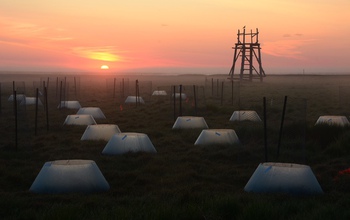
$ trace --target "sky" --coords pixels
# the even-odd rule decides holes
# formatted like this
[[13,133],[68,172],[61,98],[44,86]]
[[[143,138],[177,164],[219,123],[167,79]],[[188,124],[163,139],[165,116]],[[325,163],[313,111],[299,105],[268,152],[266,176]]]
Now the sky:
[[58,1],[26,0],[0,0],[0,71],[50,71],[54,72],[71,71],[79,71],[100,72],[102,64],[109,66],[109,71],[118,73],[128,72],[183,73],[228,74],[233,62],[233,48],[237,40],[237,32],[245,26],[247,32],[259,30],[259,42],[261,46],[261,59],[265,73],[340,72],[350,73],[350,17],[348,13],[350,6],[350,0],[246,0],[242,1],[226,0],[129,0],[125,1],[111,0],[62,0]]

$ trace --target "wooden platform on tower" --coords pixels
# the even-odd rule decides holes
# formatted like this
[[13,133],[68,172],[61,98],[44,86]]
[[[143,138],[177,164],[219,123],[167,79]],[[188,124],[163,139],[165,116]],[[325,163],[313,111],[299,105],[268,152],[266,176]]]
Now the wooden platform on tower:
[[[241,81],[245,80],[249,81],[253,81],[253,79],[258,79],[263,82],[263,79],[266,75],[262,67],[261,56],[261,49],[259,41],[259,32],[257,28],[255,33],[251,30],[250,32],[246,32],[245,26],[242,33],[239,29],[237,35],[237,42],[233,48],[234,50],[233,64],[229,73],[229,80],[237,80]],[[239,72],[235,73],[236,64],[240,65]]]

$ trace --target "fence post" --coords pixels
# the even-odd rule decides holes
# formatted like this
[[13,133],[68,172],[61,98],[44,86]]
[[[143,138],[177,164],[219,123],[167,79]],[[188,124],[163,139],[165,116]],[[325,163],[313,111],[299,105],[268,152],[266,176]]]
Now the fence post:
[[221,94],[221,107],[223,104],[223,98],[224,94],[223,96],[224,92],[224,81],[222,81]]
[[48,109],[48,91],[47,87],[44,87],[44,94],[46,109],[45,107],[46,111],[46,121],[47,131],[49,131],[49,124]]
[[219,79],[217,79],[217,86],[216,84],[217,88],[217,95],[215,96],[219,97]]
[[196,91],[196,87],[197,86],[193,85],[194,97],[194,101],[195,115],[197,115],[197,102]]
[[287,101],[287,95],[286,97],[285,95],[283,108],[282,115],[280,129],[278,142],[277,153],[277,160],[279,156],[281,142],[282,136],[283,127],[285,114]]
[[263,103],[264,119],[264,139],[265,155],[265,162],[269,161],[268,160],[268,156],[267,143],[267,118],[266,114],[267,116],[266,111],[266,97],[263,97]]
[[[18,120],[17,115],[18,117],[17,110],[17,95],[16,90],[13,90],[14,105],[14,109],[15,123],[15,150],[19,149],[18,148]],[[13,84],[14,86],[14,81]]]
[[36,88],[36,94],[35,109],[35,137],[37,134],[37,127],[38,111],[38,104],[39,94],[39,90],[40,89]]
[[232,107],[234,104],[234,84],[232,79],[231,81],[231,99]]
[[179,116],[182,116],[182,85],[180,85],[179,90]]
[[1,82],[0,85],[0,114],[2,114],[2,104],[1,100],[2,94],[1,89],[2,91]]
[[[62,107],[62,91],[63,87],[62,83],[63,83],[61,80],[60,84],[60,88],[59,101],[59,109],[63,108]],[[64,105],[66,104],[65,102]]]
[[174,84],[173,89],[173,103],[174,117],[174,123],[176,120],[176,96],[175,95],[176,91],[176,87]]
[[75,90],[75,95],[76,99],[78,99],[77,96],[78,98],[77,91],[77,86],[76,77],[74,77],[74,90],[75,88],[74,92]]
[[115,98],[116,86],[116,78],[114,78],[113,92],[113,100]]

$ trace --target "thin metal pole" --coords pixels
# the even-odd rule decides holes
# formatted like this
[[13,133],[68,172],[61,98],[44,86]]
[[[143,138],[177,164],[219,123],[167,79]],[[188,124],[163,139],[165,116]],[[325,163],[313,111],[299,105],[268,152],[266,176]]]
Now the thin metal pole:
[[122,101],[125,97],[125,82],[123,77],[122,82]]
[[35,137],[37,134],[37,127],[38,111],[38,104],[39,94],[39,90],[37,87],[36,91],[36,95],[35,110]]
[[179,90],[179,116],[182,116],[182,85],[180,85]]
[[113,100],[115,98],[116,86],[116,78],[114,78],[114,82],[113,91]]
[[49,131],[49,123],[48,108],[48,90],[46,86],[44,89],[44,94],[46,109],[45,107],[46,111],[46,121],[47,123],[46,122],[47,127],[47,131]]
[[56,98],[57,100],[58,91],[59,82],[58,84],[59,80],[59,79],[57,76],[56,81]]
[[76,77],[74,77],[74,84],[75,94],[76,99],[77,97],[77,88]]
[[303,148],[303,162],[305,165],[306,161],[306,136],[307,128],[306,130],[307,126],[306,128],[307,124],[307,99],[303,99],[304,103],[304,115],[305,113],[304,120],[304,126],[303,133],[304,137]]
[[176,120],[176,87],[174,84],[173,89],[173,104],[174,118],[174,123]]
[[232,79],[231,81],[231,102],[233,106],[234,104],[234,84]]
[[224,83],[222,80],[221,94],[221,107],[223,104],[223,98],[224,94],[223,96],[224,90]]
[[140,87],[138,82],[137,89],[138,97],[139,105],[140,103]]
[[[46,84],[44,80],[42,86],[42,90],[43,92],[45,87],[46,89]],[[46,111],[45,107],[46,109],[46,103],[44,103],[44,110]],[[46,101],[44,97],[44,102],[46,102]],[[44,95],[45,95],[45,94],[44,93]]]
[[217,86],[216,84],[217,88],[217,92],[216,96],[219,97],[219,79],[217,79]]
[[197,115],[197,102],[196,91],[196,87],[197,86],[193,85],[194,99],[194,105],[195,111],[195,115]]
[[263,97],[263,101],[264,117],[264,139],[265,155],[265,162],[269,161],[268,160],[268,155],[267,140],[267,118],[266,114],[267,116],[266,111],[266,97]]
[[64,95],[63,96],[65,101],[69,100],[68,99],[67,95],[68,97],[67,93],[68,93],[67,78],[65,76],[64,87]]
[[137,79],[135,83],[136,95],[136,108],[138,106],[139,100],[138,86],[138,81]]
[[[18,120],[17,115],[18,117],[17,110],[17,95],[16,90],[13,90],[14,102],[14,108],[15,124],[15,150],[19,149],[18,148]],[[13,84],[14,86],[14,81]]]
[[281,142],[282,136],[283,127],[285,114],[287,101],[287,96],[285,96],[284,101],[282,116],[280,128],[279,137],[277,151],[277,160],[279,156]]
[[206,105],[206,89],[205,91],[206,87],[204,86],[198,88],[202,88],[202,92],[203,96],[202,100],[203,100],[205,107]]
[[[63,82],[61,80],[60,85],[60,92],[59,96],[60,94],[59,99],[59,109],[63,108],[62,107],[62,91],[63,87],[62,89],[63,85],[62,86]],[[65,102],[64,105],[66,104]]]
[[2,104],[1,100],[2,94],[1,89],[2,91],[1,82],[0,85],[0,115],[2,112]]

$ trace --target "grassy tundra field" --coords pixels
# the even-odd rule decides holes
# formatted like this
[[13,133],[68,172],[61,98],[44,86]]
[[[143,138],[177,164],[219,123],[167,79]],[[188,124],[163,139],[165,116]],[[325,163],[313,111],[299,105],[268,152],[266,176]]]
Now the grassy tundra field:
[[[242,83],[228,81],[227,76],[217,75],[206,76],[202,75],[157,76],[145,75],[113,76],[109,75],[1,75],[0,184],[0,219],[332,219],[350,219],[350,176],[338,172],[350,168],[350,127],[314,125],[321,115],[350,115],[350,76],[312,75],[278,75],[265,77],[264,82]],[[60,100],[78,100],[83,107],[100,107],[107,118],[96,123],[117,124],[122,132],[138,132],[147,134],[157,150],[156,154],[132,153],[116,156],[107,156],[100,154],[107,143],[103,141],[80,141],[86,127],[62,125],[67,115],[76,113],[78,109],[57,109]],[[46,161],[81,159],[94,160],[110,185],[110,190],[102,193],[84,194],[35,194],[28,190]],[[259,164],[265,161],[267,156],[267,161],[305,164],[311,167],[324,192],[320,195],[259,194],[245,192],[243,188]],[[174,121],[179,114],[203,116],[210,128],[235,129],[241,143],[227,146],[193,146],[201,130],[172,130]],[[43,106],[39,106],[36,127],[35,122],[36,115],[34,106],[18,106],[17,143],[15,132],[15,121],[13,103],[7,100],[12,93],[13,81],[17,93],[24,93],[27,97],[36,95],[36,88],[42,92],[44,83],[48,88],[48,116]],[[263,120],[263,97],[266,97],[267,135],[267,155],[265,151],[263,123],[241,122],[230,122],[229,118],[235,110],[255,110]],[[136,95],[136,79],[140,95],[146,102],[141,105],[128,105],[123,103],[127,95]],[[178,99],[175,106],[170,95],[175,87],[177,93],[180,86],[189,97],[180,104]],[[169,95],[165,97],[156,97],[151,95],[154,90],[166,90]],[[280,130],[285,96],[287,100],[283,126]],[[281,140],[279,154],[277,148],[280,136]]]

